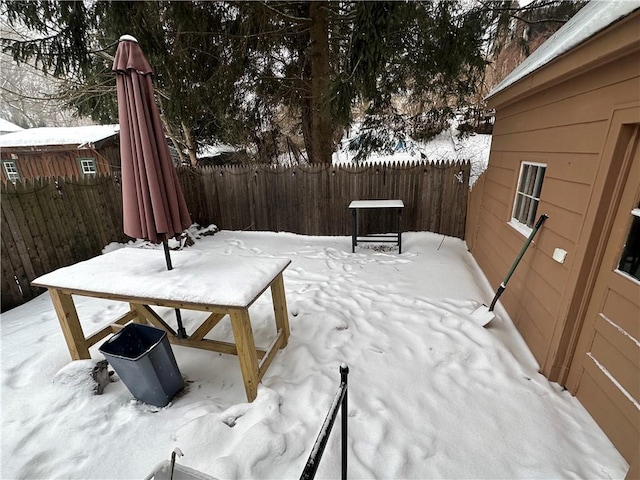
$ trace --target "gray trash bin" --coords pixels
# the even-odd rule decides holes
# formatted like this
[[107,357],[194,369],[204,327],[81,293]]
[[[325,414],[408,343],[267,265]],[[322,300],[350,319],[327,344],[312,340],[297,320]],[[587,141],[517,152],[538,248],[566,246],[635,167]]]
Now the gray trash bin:
[[143,402],[160,407],[166,406],[179,390],[183,389],[183,379],[179,370],[165,331],[150,326],[133,323],[128,325],[100,346],[99,351],[103,354],[134,397]]

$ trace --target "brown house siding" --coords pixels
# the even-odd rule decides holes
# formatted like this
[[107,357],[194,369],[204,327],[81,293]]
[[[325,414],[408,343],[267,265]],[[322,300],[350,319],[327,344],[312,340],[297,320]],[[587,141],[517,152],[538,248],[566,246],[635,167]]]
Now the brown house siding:
[[[542,373],[550,379],[567,385],[600,424],[626,459],[638,470],[638,443],[640,424],[638,409],[607,376],[606,370],[637,403],[640,398],[640,360],[637,343],[640,338],[639,299],[636,291],[628,294],[634,301],[627,306],[612,293],[599,311],[599,299],[592,299],[596,277],[613,270],[616,266],[601,264],[607,245],[614,237],[619,244],[629,225],[614,224],[612,211],[618,208],[621,190],[628,181],[629,153],[636,141],[633,136],[640,118],[640,12],[636,11],[621,21],[492,97],[489,102],[496,112],[489,166],[470,195],[469,213],[475,212],[483,220],[468,219],[467,238],[471,252],[493,286],[498,287],[526,238],[509,225],[521,163],[525,161],[547,164],[537,214],[546,213],[549,218],[512,278],[501,300],[540,365]],[[551,258],[556,247],[569,252],[564,264],[558,263]],[[636,343],[626,345],[624,338],[636,338]],[[597,320],[600,312],[612,321]]]
[[[120,159],[119,146],[115,141],[102,147],[90,149],[79,149],[74,146],[19,147],[5,147],[1,149],[0,156],[2,160],[9,160],[14,161],[21,179],[58,176],[77,177],[82,176],[78,158],[95,158],[97,173],[112,173],[120,170]],[[6,174],[2,168],[2,181],[7,181]]]

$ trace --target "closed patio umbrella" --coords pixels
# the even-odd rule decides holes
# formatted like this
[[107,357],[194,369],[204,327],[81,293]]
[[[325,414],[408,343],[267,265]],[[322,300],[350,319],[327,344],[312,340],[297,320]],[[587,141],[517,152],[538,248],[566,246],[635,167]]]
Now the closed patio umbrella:
[[[179,234],[192,223],[170,154],[155,100],[151,78],[152,70],[136,39],[125,34],[120,39],[116,53],[113,68],[116,73],[116,79],[120,133],[120,144],[122,179],[124,233],[130,237],[148,240],[155,243],[163,243],[167,268],[172,269],[167,240]],[[179,310],[176,309],[179,337],[186,337]]]

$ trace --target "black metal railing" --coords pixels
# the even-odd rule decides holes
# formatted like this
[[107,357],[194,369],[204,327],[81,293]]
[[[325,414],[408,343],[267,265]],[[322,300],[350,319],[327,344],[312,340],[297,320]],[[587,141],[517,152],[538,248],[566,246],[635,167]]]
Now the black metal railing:
[[342,364],[340,368],[341,383],[335,396],[330,409],[320,431],[305,467],[300,478],[302,480],[310,480],[314,478],[325,448],[334,423],[339,410],[342,409],[341,424],[341,476],[342,480],[346,480],[347,476],[347,419],[348,415],[347,406],[347,378],[349,371],[348,365]]

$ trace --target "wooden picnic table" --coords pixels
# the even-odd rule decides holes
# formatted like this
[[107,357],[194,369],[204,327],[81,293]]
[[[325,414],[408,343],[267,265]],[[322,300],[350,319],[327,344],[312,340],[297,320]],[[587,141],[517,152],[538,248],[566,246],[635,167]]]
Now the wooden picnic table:
[[[135,248],[124,248],[60,269],[35,279],[31,285],[48,288],[70,353],[73,360],[90,358],[89,347],[111,334],[119,331],[129,322],[148,323],[167,332],[171,344],[230,354],[238,355],[248,401],[253,401],[257,395],[257,387],[279,349],[286,347],[290,333],[283,277],[283,272],[290,263],[289,259],[216,254],[211,252],[183,251],[171,252],[173,270],[167,271],[163,251]],[[130,303],[129,311],[94,333],[85,336],[74,304],[73,295],[101,298]],[[256,348],[248,309],[269,287],[271,291],[277,333],[267,349]],[[209,316],[186,338],[178,338],[176,331],[150,307],[158,306],[210,312]],[[230,317],[235,344],[204,338],[226,315]]]

